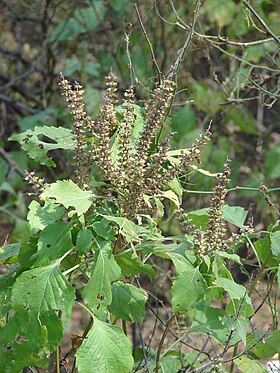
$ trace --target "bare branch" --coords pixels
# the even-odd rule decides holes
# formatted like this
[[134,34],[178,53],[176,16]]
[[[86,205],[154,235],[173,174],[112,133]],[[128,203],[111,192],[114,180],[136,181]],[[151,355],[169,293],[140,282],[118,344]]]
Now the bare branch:
[[160,84],[161,80],[162,72],[161,72],[158,64],[156,60],[152,45],[150,41],[144,26],[142,21],[140,13],[138,9],[137,4],[134,4],[134,5],[137,15],[140,25],[145,37],[149,47],[151,56],[156,70],[157,71],[158,81]]

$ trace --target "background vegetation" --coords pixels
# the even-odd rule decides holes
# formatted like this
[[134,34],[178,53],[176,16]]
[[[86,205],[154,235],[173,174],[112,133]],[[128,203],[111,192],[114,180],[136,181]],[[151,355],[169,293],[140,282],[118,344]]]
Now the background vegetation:
[[[56,149],[50,153],[56,164],[55,168],[39,165],[22,150],[17,142],[7,141],[12,134],[45,126],[72,128],[71,118],[58,89],[59,73],[63,73],[71,82],[78,81],[84,86],[86,109],[94,118],[98,115],[105,87],[105,78],[111,67],[119,80],[120,94],[132,83],[137,83],[136,97],[139,104],[146,101],[160,74],[167,75],[176,70],[177,92],[174,99],[171,114],[161,134],[162,140],[169,131],[175,132],[172,142],[172,149],[186,148],[212,123],[212,139],[201,154],[202,168],[211,173],[221,172],[228,155],[232,171],[227,204],[241,206],[248,210],[256,231],[264,231],[279,219],[280,143],[279,108],[280,76],[279,63],[280,27],[279,22],[280,2],[270,0],[205,0],[197,10],[200,1],[138,1],[136,8],[134,2],[126,0],[50,1],[1,1],[0,72],[1,125],[0,174],[1,205],[0,210],[0,236],[3,244],[24,241],[29,235],[27,217],[31,189],[23,179],[25,170],[32,170],[48,182],[69,177],[74,173],[70,156]],[[187,213],[208,206],[215,180],[204,172],[192,172],[183,183],[185,194],[182,206]],[[261,325],[274,330],[278,329],[277,290],[275,284],[275,275],[267,272],[255,292],[256,302],[268,307],[264,313],[270,315],[268,319],[261,316],[253,327]],[[158,259],[152,264],[161,268],[155,283],[147,285],[154,297],[152,304],[158,315],[164,319],[169,315],[170,299],[164,295],[170,286],[169,279],[174,274],[171,267]],[[259,264],[251,246],[244,245],[239,250],[244,270],[236,264],[231,263],[233,276],[238,283],[246,283],[257,274]],[[152,313],[142,328],[132,328],[135,346],[154,329]],[[179,223],[171,219],[160,226],[166,236],[180,234],[181,230]],[[159,326],[152,343],[154,347],[158,346],[162,330]],[[236,228],[229,224],[228,231],[234,233]],[[74,334],[82,329],[79,320]],[[196,367],[198,360],[191,365],[191,370]]]

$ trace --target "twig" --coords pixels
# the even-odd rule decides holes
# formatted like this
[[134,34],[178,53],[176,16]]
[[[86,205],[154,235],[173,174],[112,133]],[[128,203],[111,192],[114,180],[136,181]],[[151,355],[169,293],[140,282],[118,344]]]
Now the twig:
[[134,5],[137,15],[140,25],[145,37],[150,50],[150,55],[151,53],[152,60],[156,69],[158,78],[158,81],[160,84],[161,80],[162,72],[161,72],[158,64],[156,60],[152,45],[150,41],[144,26],[142,21],[140,13],[138,9],[137,4],[134,4]]
[[10,156],[3,148],[0,148],[0,154],[3,158],[7,162],[9,166],[9,170],[7,176],[8,181],[10,179],[13,172],[15,171],[20,175],[23,177],[25,177],[26,176],[25,171],[20,168]]
[[280,44],[280,38],[276,36],[273,32],[268,26],[258,13],[256,11],[249,3],[247,0],[242,0],[243,4],[247,7],[258,20],[264,28],[269,35],[279,44]]
[[161,353],[163,346],[163,344],[167,334],[172,322],[176,315],[174,314],[173,314],[166,324],[166,326],[164,332],[160,341],[159,346],[157,351],[156,362],[155,373],[158,373],[159,368],[159,364]]
[[[187,37],[183,46],[178,52],[177,58],[176,59],[174,63],[171,67],[171,68],[167,74],[167,79],[169,79],[173,78],[176,74],[183,59],[185,53],[189,45],[192,38],[193,33],[196,21],[200,8],[201,4],[201,0],[197,0],[194,12],[192,23],[188,32],[188,33]],[[173,1],[170,1],[170,2],[172,6],[174,12],[175,10],[176,17],[179,17],[177,12],[174,6]]]

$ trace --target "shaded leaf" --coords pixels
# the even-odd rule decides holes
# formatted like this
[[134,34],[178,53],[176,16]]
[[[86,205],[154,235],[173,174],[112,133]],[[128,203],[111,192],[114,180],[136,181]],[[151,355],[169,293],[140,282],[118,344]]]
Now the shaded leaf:
[[176,277],[174,281],[171,289],[172,301],[172,306],[174,313],[181,311],[187,311],[193,307],[199,300],[203,298],[206,289],[206,285],[204,280],[198,269],[198,268],[189,267],[185,269],[185,271],[180,273],[178,277]]
[[73,247],[72,238],[71,234],[72,224],[68,223],[61,222],[57,222],[49,225],[43,230],[38,241],[38,250],[37,257],[36,261],[34,265],[36,266],[44,264],[49,264],[48,262],[54,259],[58,259],[69,250]]
[[93,236],[90,230],[88,229],[83,229],[78,232],[76,245],[78,253],[81,255],[85,254],[89,249],[92,242]]
[[108,307],[109,311],[113,313],[117,318],[133,322],[142,322],[145,314],[145,304],[148,298],[148,296],[145,290],[138,288],[133,285],[120,282],[117,282],[112,285],[112,304]]
[[111,283],[120,279],[121,275],[121,270],[114,258],[109,243],[99,251],[93,270],[92,275],[89,281],[83,290],[82,293],[84,299],[94,314],[98,312],[102,315],[102,313],[106,311],[106,306],[110,304],[112,300]]

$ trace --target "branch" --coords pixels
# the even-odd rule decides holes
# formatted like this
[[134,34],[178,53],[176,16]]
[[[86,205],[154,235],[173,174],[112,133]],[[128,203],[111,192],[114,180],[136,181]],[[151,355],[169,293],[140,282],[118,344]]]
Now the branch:
[[256,11],[249,3],[247,0],[242,0],[243,4],[248,8],[261,24],[269,35],[279,44],[280,44],[280,38],[276,36],[273,32],[268,26],[258,13]]
[[[200,8],[201,4],[201,0],[197,0],[194,12],[193,19],[192,23],[189,29],[187,37],[183,46],[178,52],[178,54],[176,60],[172,66],[167,74],[167,79],[169,79],[173,78],[176,74],[183,59],[185,53],[190,43],[193,34],[196,21]],[[172,7],[174,12],[175,12],[177,19],[179,19],[181,23],[185,25],[183,21],[180,18],[174,6],[173,1],[170,1]]]
[[157,73],[158,77],[159,84],[161,81],[161,79],[162,73],[156,60],[152,45],[149,39],[146,31],[142,21],[140,13],[138,9],[137,4],[134,4],[134,5],[137,15],[140,25],[145,37],[149,47],[153,63],[154,63]]
[[7,176],[7,179],[10,179],[12,175],[13,172],[15,171],[20,175],[23,177],[27,176],[26,175],[24,171],[18,166],[6,151],[2,148],[0,148],[0,154],[3,158],[8,163],[9,169]]

